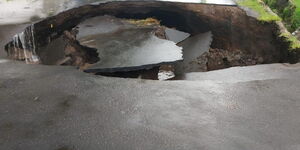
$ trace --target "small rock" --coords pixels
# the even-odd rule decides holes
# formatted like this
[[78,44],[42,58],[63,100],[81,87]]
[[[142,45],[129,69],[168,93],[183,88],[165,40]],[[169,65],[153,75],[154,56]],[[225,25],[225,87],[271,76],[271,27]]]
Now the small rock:
[[169,80],[175,77],[175,70],[173,65],[163,65],[161,66],[160,66],[158,75],[158,79],[162,81]]
[[39,97],[35,97],[34,100],[34,101],[38,101],[39,99]]

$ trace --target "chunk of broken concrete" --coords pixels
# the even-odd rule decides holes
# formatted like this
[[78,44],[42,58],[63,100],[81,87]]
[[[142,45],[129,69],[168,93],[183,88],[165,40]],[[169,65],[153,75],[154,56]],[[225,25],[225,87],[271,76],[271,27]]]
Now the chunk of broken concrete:
[[205,33],[201,33],[193,36],[180,43],[179,45],[183,47],[183,49],[184,61],[176,64],[176,73],[179,74],[183,74],[188,72],[192,72],[207,71],[206,68],[206,63],[205,59],[202,58],[202,55],[209,51],[213,38],[213,36],[211,32],[207,32]]
[[166,39],[174,42],[177,43],[181,42],[188,38],[191,35],[188,33],[180,31],[170,28],[166,28],[165,31]]
[[162,81],[169,80],[175,78],[175,69],[173,65],[163,65],[161,66],[160,66],[158,74],[158,80]]
[[178,46],[174,42],[162,39],[155,36],[155,32],[157,31],[157,27],[149,26],[145,27],[136,26],[117,18],[104,16],[105,17],[96,17],[85,21],[78,25],[79,32],[77,38],[80,44],[84,46],[96,49],[101,59],[100,61],[85,68],[85,72],[111,72],[130,71],[153,68],[165,64],[173,63],[183,59],[182,48]]

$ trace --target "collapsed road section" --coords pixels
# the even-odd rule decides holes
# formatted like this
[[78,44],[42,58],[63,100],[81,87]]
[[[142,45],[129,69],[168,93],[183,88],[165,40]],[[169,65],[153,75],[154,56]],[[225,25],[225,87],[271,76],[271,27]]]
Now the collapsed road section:
[[[78,34],[77,38],[80,44],[89,47],[97,49],[100,59],[100,61],[83,69],[87,72],[93,72],[97,73],[102,72],[131,71],[143,69],[150,69],[157,66],[182,60],[182,48],[177,46],[174,42],[158,38],[155,34],[159,35],[162,30],[158,23],[156,26],[154,19],[146,19],[144,23],[139,23],[131,19],[132,24],[135,23],[138,25],[131,25],[129,19],[128,23],[119,19],[113,18],[106,18],[104,23],[102,23],[103,17],[97,17],[86,21],[78,25]],[[109,27],[103,25],[106,23]]]
[[28,63],[52,65],[69,65],[76,66],[86,72],[104,75],[124,77],[142,77],[146,74],[147,78],[164,80],[182,76],[186,73],[193,72],[207,71],[226,68],[234,66],[242,66],[271,63],[286,62],[298,62],[299,58],[287,50],[288,45],[276,35],[279,30],[275,23],[262,23],[255,18],[249,16],[241,9],[235,6],[231,6],[189,3],[165,2],[157,1],[153,2],[147,1],[125,1],[121,2],[111,2],[87,5],[72,9],[40,21],[25,29],[25,31],[15,36],[13,41],[6,45],[6,50],[10,58],[18,60],[24,60]]

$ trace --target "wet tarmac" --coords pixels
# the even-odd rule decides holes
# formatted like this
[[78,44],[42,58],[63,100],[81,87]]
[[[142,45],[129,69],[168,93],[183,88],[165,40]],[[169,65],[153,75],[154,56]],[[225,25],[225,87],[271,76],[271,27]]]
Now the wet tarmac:
[[[300,149],[300,64],[274,64],[245,67],[237,67],[209,72],[187,73],[183,81],[159,81],[136,79],[126,79],[97,76],[79,71],[74,67],[37,65],[27,65],[22,62],[3,59],[6,55],[2,49],[4,44],[15,34],[23,30],[25,24],[1,26],[0,33],[0,150],[9,150],[21,149],[40,150],[96,150],[100,149],[123,150],[141,149],[146,150],[192,150],[196,149],[215,150],[251,150],[255,149],[262,150],[295,150]],[[204,40],[204,45],[210,45],[209,39]],[[57,10],[50,10],[50,14]]]
[[[17,149],[44,150],[56,150],[60,149],[73,150],[87,149],[91,150],[104,149],[116,150],[137,149],[191,150],[196,149],[219,150],[250,150],[257,149],[270,150],[279,149],[290,150],[299,149],[300,133],[300,108],[300,99],[299,64],[293,65],[278,64],[228,69],[206,73],[197,73],[199,78],[194,77],[194,81],[152,81],[137,79],[120,79],[90,75],[79,71],[71,67],[32,65],[17,62],[1,60],[0,67],[0,104],[0,149],[10,150]],[[216,75],[218,78],[210,79],[207,77]],[[246,74],[236,72],[248,72]]]

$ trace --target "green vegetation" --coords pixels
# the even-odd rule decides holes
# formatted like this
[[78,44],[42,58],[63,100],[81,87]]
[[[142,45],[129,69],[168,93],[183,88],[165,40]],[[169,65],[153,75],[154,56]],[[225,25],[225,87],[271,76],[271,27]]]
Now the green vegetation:
[[262,21],[268,22],[277,21],[281,21],[281,18],[278,16],[271,13],[267,11],[265,7],[263,2],[259,0],[242,0],[238,2],[239,5],[247,7],[253,10],[259,14],[259,18],[258,19]]
[[[242,1],[238,2],[239,5],[247,7],[255,11],[259,14],[259,20],[267,22],[277,21],[281,21],[281,16],[286,23],[287,27],[290,31],[294,31],[296,29],[300,27],[300,0],[289,0],[286,4],[282,4],[282,1],[276,0],[262,0],[264,1],[258,0],[240,0]],[[294,36],[291,33],[287,32],[286,33],[282,33],[278,36],[290,44],[289,45],[289,50],[291,51],[300,49],[300,41]],[[274,12],[280,15],[280,17],[269,12],[266,8],[265,3],[272,8]]]
[[293,19],[294,27],[298,28],[299,26],[300,28],[300,1],[298,0],[294,0],[294,4],[296,5],[296,10],[295,10]]
[[264,0],[264,2],[272,8],[272,10],[282,17],[289,31],[294,31],[298,28],[300,27],[300,1],[298,0],[289,0],[285,2],[284,2],[277,0]]
[[289,44],[290,42],[290,46],[289,50],[295,50],[300,49],[300,41],[294,36],[289,33],[283,33],[279,35],[281,36],[280,37],[287,41]]
[[[298,28],[300,27],[300,0],[289,0],[285,1],[273,0],[264,0],[264,1],[268,6],[272,8],[272,10],[278,14],[282,18],[285,23],[285,25],[289,31],[293,32],[294,31]],[[287,41],[289,44],[290,42],[290,50],[295,50],[300,49],[300,43],[298,39],[289,33],[284,33],[280,34],[280,37]]]

